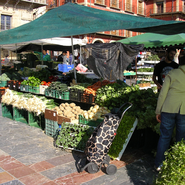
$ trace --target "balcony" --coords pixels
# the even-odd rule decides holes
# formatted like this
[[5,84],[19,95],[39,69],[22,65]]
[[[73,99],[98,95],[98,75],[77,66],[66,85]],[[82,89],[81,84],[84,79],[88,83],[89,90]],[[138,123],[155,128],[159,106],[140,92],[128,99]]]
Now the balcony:
[[2,2],[0,3],[4,5],[4,7],[8,7],[9,5],[13,5],[15,9],[17,6],[22,6],[26,7],[24,6],[30,7],[30,5],[33,9],[45,6],[47,6],[47,4],[46,0],[0,0]]
[[[176,14],[184,14],[185,17],[185,7],[177,7],[173,6],[175,7],[171,7],[167,8],[169,7],[164,8],[163,6],[163,8],[159,8],[159,7],[155,9],[150,9],[149,15],[151,16],[149,17],[159,17],[167,15],[171,15],[172,16]],[[179,10],[176,9],[179,8]]]

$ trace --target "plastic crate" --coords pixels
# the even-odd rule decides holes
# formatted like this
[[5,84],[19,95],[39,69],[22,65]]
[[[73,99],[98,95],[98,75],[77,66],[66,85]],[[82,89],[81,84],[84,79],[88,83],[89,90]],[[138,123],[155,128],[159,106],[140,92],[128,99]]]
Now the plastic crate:
[[33,86],[32,89],[32,93],[39,94],[40,94],[40,87],[39,86],[37,87]]
[[45,94],[45,90],[49,87],[48,86],[42,85],[39,86],[40,91],[41,92],[39,93],[44,95]]
[[0,81],[0,87],[6,87],[7,85],[7,81]]
[[73,101],[79,101],[80,103],[81,99],[81,93],[84,92],[77,89],[70,89],[69,94],[69,99]]
[[29,86],[27,85],[21,85],[20,83],[20,91],[27,92],[29,92]]
[[58,112],[54,111],[48,109],[45,109],[45,119],[54,120],[52,121],[57,121],[57,113]]
[[19,92],[20,91],[21,81],[17,81],[16,84],[16,88]]
[[70,95],[69,91],[60,92],[56,91],[56,96],[54,96],[58,99],[69,100],[70,98],[69,97],[69,93]]
[[28,88],[29,90],[27,91],[32,93],[33,91],[33,87],[32,86],[28,86]]
[[46,89],[45,92],[45,96],[51,97],[55,98],[56,96],[56,90],[52,90]]
[[59,129],[59,126],[57,121],[49,120],[50,119],[45,119],[45,131],[46,135],[50,136],[54,138],[57,138]]
[[27,111],[23,109],[19,109],[15,107],[13,107],[13,117],[15,121],[18,121],[23,123],[28,124],[28,111]]
[[79,124],[87,125],[91,126],[96,127],[102,122],[103,122],[103,119],[97,119],[96,121],[87,119],[85,118],[81,115],[79,115]]
[[67,72],[68,72],[74,68],[74,64],[70,65],[64,64],[58,64],[58,71]]
[[38,117],[35,113],[31,112],[28,112],[28,124],[31,126],[39,128],[43,130],[45,129],[45,124],[44,115],[39,115]]
[[95,102],[95,96],[94,95],[83,92],[81,92],[80,95],[80,101],[84,103],[89,103],[90,104]]
[[10,90],[13,90],[13,81],[11,80],[9,81],[7,81],[7,85]]
[[10,105],[2,104],[2,116],[5,117],[12,119],[13,119],[13,109],[12,105]]
[[71,119],[66,117],[60,116],[58,116],[57,121],[60,126],[61,124],[67,122],[71,122]]

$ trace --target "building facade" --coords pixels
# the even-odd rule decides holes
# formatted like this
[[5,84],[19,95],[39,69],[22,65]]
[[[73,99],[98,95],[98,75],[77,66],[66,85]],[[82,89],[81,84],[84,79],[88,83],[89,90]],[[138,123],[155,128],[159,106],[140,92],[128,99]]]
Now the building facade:
[[[0,31],[5,31],[3,30],[11,29],[17,27],[34,20],[35,19],[46,12],[46,8],[47,4],[46,0],[0,0]],[[4,58],[8,53],[11,57],[12,54],[13,53],[2,49],[1,52],[1,57]]]
[[149,17],[164,20],[169,20],[184,21],[185,19],[185,1],[183,0],[146,0],[146,16]]
[[[81,5],[90,7],[102,10],[115,12],[120,13],[128,14],[138,16],[145,16],[145,4],[144,2],[140,2],[137,0],[48,0],[48,8],[54,8],[63,5],[68,2],[76,3]],[[96,42],[105,43],[111,42],[122,39],[126,37],[130,37],[138,35],[140,33],[124,30],[113,30],[111,31],[106,31],[99,33],[90,34],[85,36],[87,40],[87,43],[92,43]]]

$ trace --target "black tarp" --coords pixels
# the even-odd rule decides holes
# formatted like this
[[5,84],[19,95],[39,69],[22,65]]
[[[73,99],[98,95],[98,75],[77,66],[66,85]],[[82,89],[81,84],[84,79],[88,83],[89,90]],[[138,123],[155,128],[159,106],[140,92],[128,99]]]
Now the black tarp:
[[138,52],[143,50],[144,46],[143,44],[137,45],[127,45],[117,42],[113,42],[115,43],[98,43],[85,45],[88,51],[87,65],[93,70],[96,75],[103,78],[103,79],[112,80],[116,80],[118,79],[123,80],[123,72],[127,67],[135,58],[137,56]]

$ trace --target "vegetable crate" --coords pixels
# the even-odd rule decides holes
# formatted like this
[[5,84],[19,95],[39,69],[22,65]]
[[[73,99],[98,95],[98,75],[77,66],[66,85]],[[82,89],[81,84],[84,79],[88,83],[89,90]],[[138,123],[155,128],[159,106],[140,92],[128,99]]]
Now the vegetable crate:
[[39,94],[40,94],[40,87],[39,86],[37,87],[33,86],[32,89],[32,93]]
[[45,123],[44,116],[42,115],[37,116],[36,114],[32,112],[28,112],[28,124],[31,126],[39,128],[43,130],[45,129]]
[[56,91],[56,98],[65,100],[69,100],[70,98],[70,92],[69,91],[65,91],[61,92]]
[[56,146],[61,147],[65,149],[69,149],[78,151],[83,152],[86,146],[86,143],[89,138],[94,130],[94,127],[91,127],[87,125],[75,124],[71,123],[67,123],[63,122],[61,126],[61,129],[57,138],[56,142]]
[[29,86],[27,85],[20,85],[20,91],[27,92],[29,92]]
[[2,116],[5,117],[12,119],[13,119],[13,110],[12,105],[10,105],[2,104]]
[[81,102],[86,103],[90,103],[90,104],[95,102],[95,96],[94,95],[83,92],[80,93],[80,98]]
[[59,126],[57,121],[54,121],[49,119],[45,119],[45,131],[46,135],[50,136],[54,138],[56,138],[57,137],[60,126]]
[[29,90],[27,91],[32,93],[33,91],[32,92],[33,88],[32,86],[28,86],[28,88]]
[[69,99],[73,101],[77,101],[80,102],[81,100],[81,93],[84,92],[77,89],[70,89],[69,98]]
[[7,86],[8,86],[10,90],[15,90],[16,91],[20,89],[18,89],[19,85],[18,81],[12,80],[9,81],[7,81]]
[[56,111],[48,110],[50,109],[45,109],[45,115],[44,113],[45,119],[53,120],[51,121],[56,121],[57,123],[58,116]]
[[45,89],[45,96],[51,97],[55,98],[56,96],[56,90],[51,90]]
[[[1,89],[0,87],[0,104],[1,102],[2,95],[6,94],[5,93],[5,89]],[[4,88],[4,87],[3,86],[3,88]]]
[[45,90],[49,87],[45,85],[41,85],[39,86],[40,90],[40,94],[44,94],[43,95],[45,94]]
[[60,124],[60,125],[65,122],[71,122],[71,119],[66,117],[60,116],[58,114],[58,124]]
[[102,119],[97,119],[96,121],[87,119],[85,118],[81,115],[79,115],[79,124],[87,125],[91,126],[96,127],[104,120]]
[[4,87],[7,86],[7,81],[0,81],[0,87]]
[[13,107],[13,117],[15,121],[18,121],[23,123],[28,124],[28,111],[27,111],[23,109],[19,109],[15,107]]

